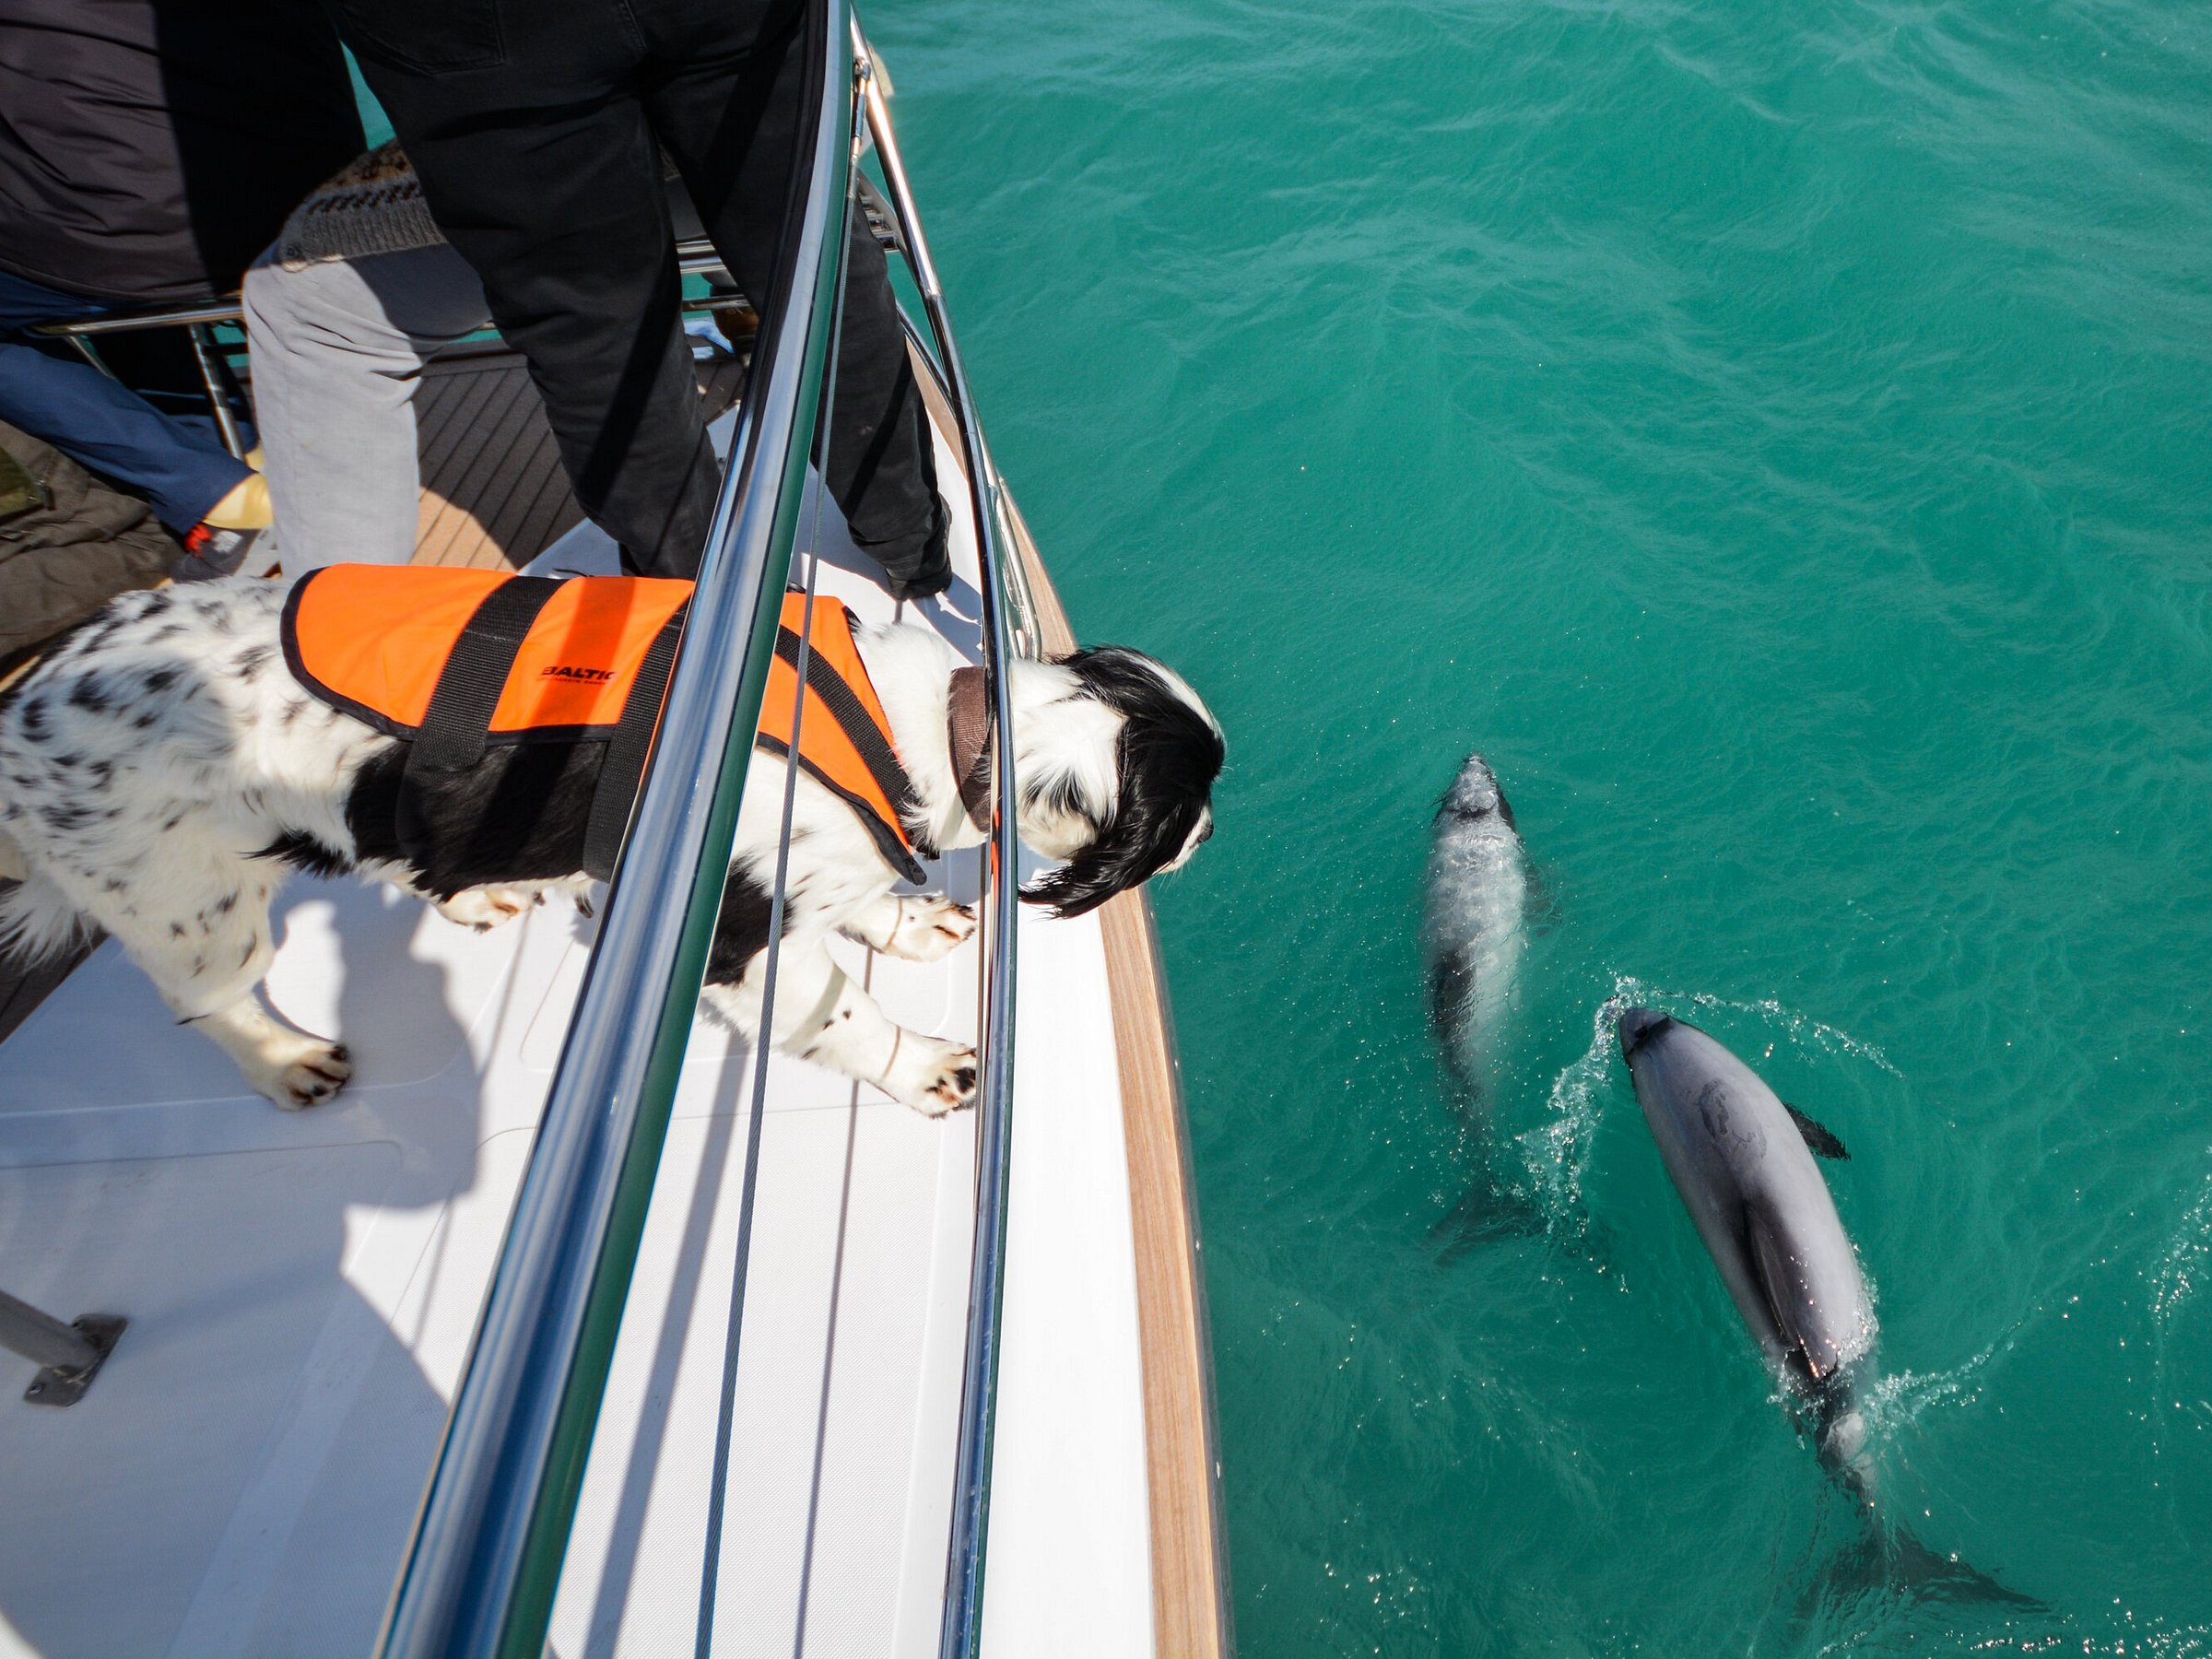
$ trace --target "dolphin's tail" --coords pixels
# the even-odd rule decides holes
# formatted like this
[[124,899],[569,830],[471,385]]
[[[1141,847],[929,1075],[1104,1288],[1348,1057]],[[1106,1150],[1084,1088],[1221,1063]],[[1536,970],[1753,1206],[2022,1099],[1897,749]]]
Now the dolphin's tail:
[[1838,1377],[1815,1405],[1815,1430],[1822,1463],[1866,1523],[1863,1538],[1835,1559],[1828,1575],[1830,1589],[1854,1594],[1886,1589],[1916,1599],[1940,1599],[1961,1604],[2003,1604],[2026,1608],[2043,1608],[2045,1604],[2014,1591],[1954,1556],[1946,1557],[1927,1547],[1904,1525],[1890,1519],[1877,1494],[1874,1465],[1867,1450],[1868,1428],[1849,1371]]
[[1914,1600],[1939,1600],[1959,1605],[2003,1606],[2024,1610],[2051,1611],[2045,1603],[2010,1588],[1955,1556],[1943,1556],[1926,1547],[1908,1528],[1886,1520],[1878,1511],[1869,1510],[1865,1535],[1832,1559],[1822,1576],[1821,1590],[1839,1599],[1853,1599],[1867,1593],[1885,1591]]
[[1536,1202],[1502,1174],[1500,1138],[1480,1079],[1455,1063],[1447,1065],[1454,1104],[1460,1112],[1465,1135],[1464,1172],[1468,1184],[1452,1208],[1430,1228],[1427,1237],[1441,1265],[1491,1242],[1547,1232],[1550,1219]]
[[1438,1250],[1440,1262],[1448,1263],[1483,1245],[1507,1239],[1542,1234],[1548,1226],[1547,1215],[1529,1196],[1481,1175],[1448,1213],[1435,1223],[1428,1234],[1430,1244]]
[[1910,1591],[1960,1603],[1994,1604],[2043,1610],[2045,1604],[2031,1596],[2012,1589],[1954,1556],[1945,1557],[1928,1548],[1908,1529],[1877,1522],[1875,1530],[1880,1537],[1883,1562],[1888,1582]]

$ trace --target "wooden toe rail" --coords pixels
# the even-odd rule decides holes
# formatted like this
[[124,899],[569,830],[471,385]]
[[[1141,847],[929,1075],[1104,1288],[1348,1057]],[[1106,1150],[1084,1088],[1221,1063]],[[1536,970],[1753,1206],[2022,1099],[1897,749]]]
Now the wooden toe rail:
[[[1231,1643],[1206,1301],[1180,1077],[1156,927],[1147,896],[1138,891],[1121,894],[1100,909],[1123,1100],[1134,1228],[1151,1526],[1155,1653],[1161,1659],[1222,1659]],[[1014,543],[1031,583],[1046,646],[1056,654],[1075,650],[1076,639],[1025,524],[1008,501]]]

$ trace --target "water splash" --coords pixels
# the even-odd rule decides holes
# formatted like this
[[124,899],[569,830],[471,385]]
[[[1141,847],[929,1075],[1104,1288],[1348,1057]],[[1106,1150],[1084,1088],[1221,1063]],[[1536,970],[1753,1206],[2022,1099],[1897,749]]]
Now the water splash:
[[1588,1222],[1582,1203],[1582,1185],[1599,1120],[1601,1098],[1610,1080],[1614,1026],[1638,982],[1617,976],[1614,993],[1594,1011],[1591,1041],[1583,1054],[1556,1076],[1548,1092],[1545,1120],[1514,1138],[1529,1175],[1531,1194],[1551,1230],[1581,1232]]
[[[1711,993],[1685,993],[1685,999],[1697,1007],[1749,1014],[1778,1027],[1796,1045],[1815,1047],[1831,1054],[1866,1061],[1901,1081],[1903,1075],[1877,1046],[1790,1008],[1772,998],[1750,1001],[1724,998]],[[1655,991],[1652,995],[1664,998],[1669,994]]]
[[2201,1182],[2198,1193],[2152,1274],[2151,1315],[2160,1337],[2168,1334],[2173,1316],[2212,1271],[2212,1171]]
[[1893,1442],[1932,1409],[1971,1408],[1980,1402],[1984,1383],[1981,1374],[1997,1352],[2010,1344],[2010,1335],[1953,1367],[1931,1372],[1900,1371],[1882,1374],[1861,1397],[1872,1448]]
[[2178,1363],[2186,1382],[2175,1382],[2176,1360],[2171,1347],[2176,1316],[2212,1273],[2212,1171],[2201,1179],[2196,1194],[2155,1265],[2145,1273],[2150,1283],[2151,1350],[2154,1383],[2150,1426],[2153,1454],[2163,1457],[2176,1433],[2189,1434],[2202,1430],[2207,1407],[2197,1376],[2200,1369],[2186,1341]]

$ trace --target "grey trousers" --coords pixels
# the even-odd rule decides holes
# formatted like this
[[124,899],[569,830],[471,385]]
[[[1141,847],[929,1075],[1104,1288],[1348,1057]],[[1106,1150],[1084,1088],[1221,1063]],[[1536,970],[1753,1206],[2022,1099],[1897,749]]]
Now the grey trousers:
[[247,273],[242,293],[259,429],[286,574],[341,562],[406,564],[417,544],[419,485],[414,396],[427,359],[438,348],[490,324],[482,282],[451,246],[440,246],[287,270],[265,255]]

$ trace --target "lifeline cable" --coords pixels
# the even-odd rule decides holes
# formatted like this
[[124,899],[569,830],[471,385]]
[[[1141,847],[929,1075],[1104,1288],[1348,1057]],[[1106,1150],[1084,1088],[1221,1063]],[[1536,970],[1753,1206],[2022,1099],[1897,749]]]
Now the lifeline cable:
[[[734,1400],[749,1258],[772,1030],[774,1000],[786,897],[786,882],[799,768],[794,759],[787,760],[775,876],[771,892],[760,1016],[754,1041],[754,1076],[741,1187],[738,1232],[718,1409],[717,1430],[695,1641],[695,1659],[708,1659],[712,1652],[719,1563],[734,1421]],[[805,688],[811,655],[812,618],[818,573],[823,497],[828,493],[828,461],[849,272],[849,224],[853,197],[850,165],[842,215],[839,219],[840,276],[818,422],[819,464],[813,523],[807,540],[804,604],[795,671],[799,687]],[[798,756],[806,697],[794,694],[789,755]]]

